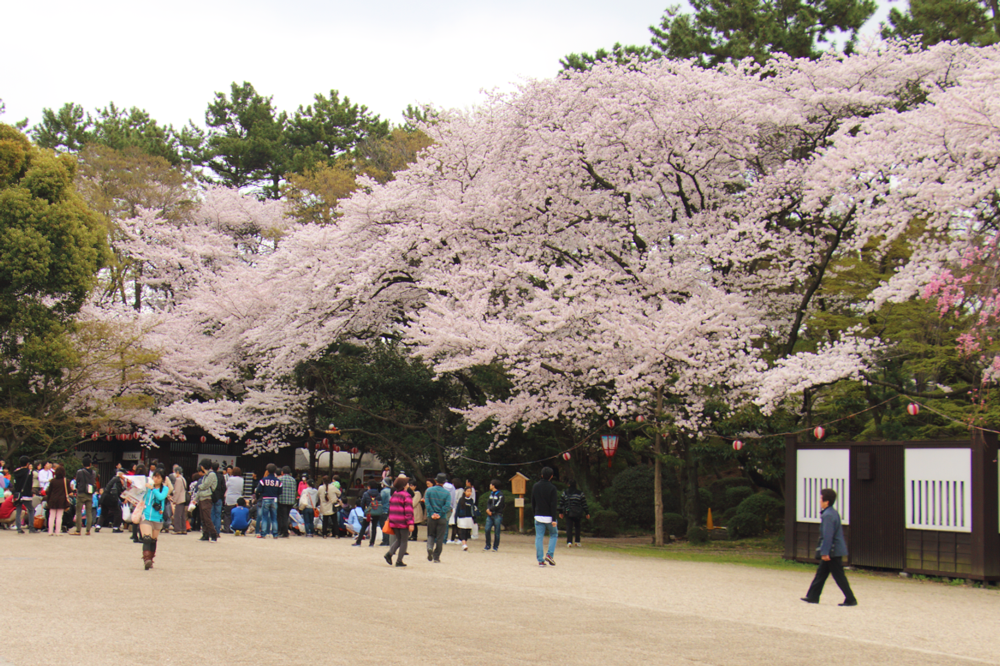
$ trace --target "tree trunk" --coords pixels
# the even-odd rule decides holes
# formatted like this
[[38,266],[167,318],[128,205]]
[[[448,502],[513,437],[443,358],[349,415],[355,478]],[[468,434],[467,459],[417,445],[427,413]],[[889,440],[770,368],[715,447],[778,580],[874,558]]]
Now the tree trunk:
[[662,387],[658,387],[657,391],[656,424],[656,432],[654,440],[654,507],[655,527],[654,546],[664,546],[663,511],[662,472],[662,462],[661,458],[662,450],[661,435],[659,427],[659,418],[662,410],[663,400]]

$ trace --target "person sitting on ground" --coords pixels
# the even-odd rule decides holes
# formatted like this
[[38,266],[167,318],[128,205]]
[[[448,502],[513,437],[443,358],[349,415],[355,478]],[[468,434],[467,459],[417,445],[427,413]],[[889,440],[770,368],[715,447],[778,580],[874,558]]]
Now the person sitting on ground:
[[363,508],[359,505],[354,506],[346,505],[345,508],[348,509],[348,515],[345,521],[345,528],[350,537],[360,537],[366,521]]
[[288,525],[289,531],[297,535],[302,535],[304,531],[305,527],[303,516],[297,509],[294,508],[289,511],[289,523]]
[[10,525],[14,523],[14,503],[12,493],[7,489],[4,493],[4,499],[0,507],[0,525],[4,529],[8,529]]
[[241,497],[237,499],[237,505],[231,510],[230,521],[231,530],[238,536],[245,534],[250,524],[250,513],[245,499]]

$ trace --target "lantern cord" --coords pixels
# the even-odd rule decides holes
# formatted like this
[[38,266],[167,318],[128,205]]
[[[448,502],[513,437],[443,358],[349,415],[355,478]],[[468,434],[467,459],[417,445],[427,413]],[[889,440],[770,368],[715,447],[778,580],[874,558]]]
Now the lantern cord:
[[[565,453],[573,451],[583,446],[598,432],[603,429],[603,426],[595,429],[590,432],[580,441],[567,449],[548,457],[536,460],[511,463],[503,463],[483,461],[459,454],[452,455],[452,457],[483,465],[510,467],[515,467],[540,463],[559,458]],[[438,443],[437,446],[442,447]]]
[[811,431],[818,427],[826,427],[847,420],[876,409],[901,398],[905,398],[925,409],[947,420],[981,431],[1000,435],[1000,431],[990,429],[979,426],[972,425],[936,410],[903,394],[897,394],[875,405],[840,418],[815,426],[811,426],[796,430],[759,436],[749,436],[739,437],[725,436],[715,433],[719,437],[726,440],[740,439],[747,440],[759,440],[790,435],[796,435]]

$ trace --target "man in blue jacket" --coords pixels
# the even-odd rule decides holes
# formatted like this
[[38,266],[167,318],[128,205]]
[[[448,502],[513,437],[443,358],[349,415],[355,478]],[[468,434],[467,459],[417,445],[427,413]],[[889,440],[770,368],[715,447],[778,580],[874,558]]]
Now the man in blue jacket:
[[845,596],[844,602],[839,606],[857,606],[858,603],[849,585],[843,566],[843,558],[848,554],[839,513],[833,508],[837,495],[833,489],[824,489],[820,491],[821,521],[821,541],[818,549],[821,561],[806,596],[801,599],[808,603],[818,603],[827,577],[832,573],[834,580]]
[[427,516],[427,556],[429,561],[440,564],[440,557],[448,528],[449,518],[451,511],[451,494],[443,487],[448,477],[443,473],[439,473],[435,480],[435,486],[428,488],[424,497]]

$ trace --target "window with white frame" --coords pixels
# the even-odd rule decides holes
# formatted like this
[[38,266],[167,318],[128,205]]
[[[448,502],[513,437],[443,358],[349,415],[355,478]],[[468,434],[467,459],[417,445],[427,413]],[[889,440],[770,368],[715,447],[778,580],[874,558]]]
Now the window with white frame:
[[965,448],[949,449],[907,449],[905,453],[905,482],[906,528],[939,531],[972,532],[971,509],[971,449]]
[[850,524],[849,507],[850,484],[849,483],[850,453],[848,449],[799,449],[797,453],[796,469],[797,475],[796,510],[796,521],[808,523],[820,523],[820,491],[826,487],[835,490],[838,496],[834,506],[840,514],[843,524]]

